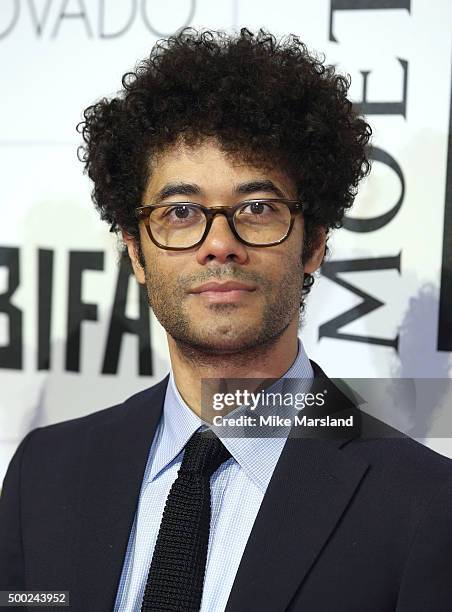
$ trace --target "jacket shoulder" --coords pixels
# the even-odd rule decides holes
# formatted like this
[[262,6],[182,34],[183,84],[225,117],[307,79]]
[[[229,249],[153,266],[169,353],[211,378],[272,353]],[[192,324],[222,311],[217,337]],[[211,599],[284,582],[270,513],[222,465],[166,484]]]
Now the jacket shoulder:
[[317,381],[328,382],[330,388],[334,388],[333,402],[338,402],[343,410],[349,410],[353,414],[358,425],[354,433],[342,449],[348,454],[358,456],[365,460],[376,472],[380,472],[387,482],[393,481],[420,483],[428,489],[438,485],[452,477],[452,459],[440,454],[395,428],[386,422],[359,408],[356,402],[360,399],[355,397],[353,392],[343,380],[338,387],[339,380],[330,379],[318,364],[310,359]]

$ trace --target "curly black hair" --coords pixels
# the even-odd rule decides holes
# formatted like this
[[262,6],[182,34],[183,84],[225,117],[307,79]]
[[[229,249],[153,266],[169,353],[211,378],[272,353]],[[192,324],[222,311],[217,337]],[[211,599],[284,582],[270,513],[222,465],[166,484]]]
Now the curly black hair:
[[[317,243],[319,228],[341,228],[344,213],[353,203],[359,182],[370,170],[368,145],[372,130],[347,99],[350,78],[336,73],[335,66],[324,64],[325,59],[309,53],[305,44],[294,34],[279,40],[262,29],[255,34],[244,28],[237,34],[186,28],[175,35],[156,43],[150,55],[122,78],[123,89],[112,99],[102,99],[84,111],[84,119],[77,127],[86,145],[79,147],[79,156],[94,184],[92,198],[103,219],[111,223],[111,231],[125,230],[139,241],[138,223],[134,211],[139,204],[148,180],[153,156],[181,139],[188,145],[198,144],[203,138],[214,137],[225,152],[256,164],[277,164],[294,181],[301,201],[307,206],[303,260],[308,259]],[[312,274],[304,274],[303,294],[307,294],[314,280]]]

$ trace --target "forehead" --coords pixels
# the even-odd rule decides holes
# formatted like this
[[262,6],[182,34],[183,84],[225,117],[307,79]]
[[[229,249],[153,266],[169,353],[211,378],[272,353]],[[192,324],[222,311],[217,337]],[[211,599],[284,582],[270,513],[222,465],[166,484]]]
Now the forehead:
[[163,190],[167,184],[182,183],[187,183],[199,186],[201,195],[213,195],[225,197],[232,196],[237,190],[238,186],[250,181],[271,182],[287,197],[291,198],[295,197],[295,187],[293,182],[283,170],[277,167],[272,167],[268,164],[258,164],[247,161],[239,156],[224,152],[215,139],[206,139],[199,144],[190,146],[181,143],[167,148],[153,158],[150,164],[150,176],[145,191],[145,199],[150,199]]

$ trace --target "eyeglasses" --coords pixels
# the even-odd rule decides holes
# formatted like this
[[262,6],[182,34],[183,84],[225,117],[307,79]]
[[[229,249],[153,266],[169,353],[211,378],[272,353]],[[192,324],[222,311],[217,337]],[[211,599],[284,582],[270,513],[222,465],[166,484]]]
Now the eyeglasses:
[[214,217],[218,214],[225,215],[233,235],[241,242],[249,246],[264,247],[276,245],[288,238],[293,227],[295,215],[302,212],[305,207],[297,200],[277,199],[255,199],[243,201],[233,206],[223,206],[207,207],[191,202],[179,202],[141,206],[136,209],[137,218],[144,223],[150,238],[155,245],[166,250],[183,250],[192,248],[202,243],[210,230]]

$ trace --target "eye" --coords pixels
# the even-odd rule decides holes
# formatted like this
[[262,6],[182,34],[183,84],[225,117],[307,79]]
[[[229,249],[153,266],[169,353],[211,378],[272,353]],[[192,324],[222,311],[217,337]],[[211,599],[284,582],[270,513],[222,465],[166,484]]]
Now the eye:
[[187,203],[180,203],[156,209],[160,211],[160,221],[169,224],[178,225],[190,223],[195,223],[201,221],[203,218],[203,212],[196,205]]
[[166,211],[164,216],[172,216],[179,219],[185,219],[189,217],[190,213],[191,210],[189,206],[185,205],[176,205],[178,206],[174,206],[167,208],[169,209],[165,209]]
[[261,201],[253,201],[248,203],[244,203],[243,207],[240,210],[240,214],[248,214],[254,216],[259,216],[267,214],[274,212],[275,208],[272,202],[267,201],[263,200]]

